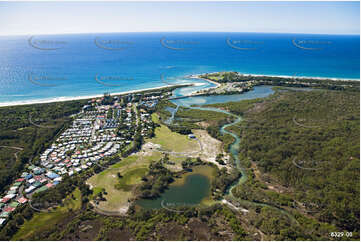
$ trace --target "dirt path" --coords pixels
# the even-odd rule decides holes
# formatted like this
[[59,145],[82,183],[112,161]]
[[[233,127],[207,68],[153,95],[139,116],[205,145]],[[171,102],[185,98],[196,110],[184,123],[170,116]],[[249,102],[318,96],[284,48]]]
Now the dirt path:
[[17,154],[19,154],[17,153],[23,150],[23,148],[14,146],[0,146],[0,148],[9,148],[18,150],[18,152],[14,153],[14,155],[17,161],[18,158]]

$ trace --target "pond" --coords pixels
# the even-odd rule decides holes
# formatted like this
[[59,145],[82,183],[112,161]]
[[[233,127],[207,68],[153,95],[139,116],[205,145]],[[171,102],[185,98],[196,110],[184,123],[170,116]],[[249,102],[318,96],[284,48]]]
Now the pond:
[[136,204],[146,209],[151,209],[164,208],[173,211],[180,211],[179,207],[185,206],[189,207],[191,206],[195,206],[201,203],[203,199],[208,198],[210,191],[210,181],[208,177],[204,175],[195,173],[186,176],[183,184],[176,184],[170,185],[168,189],[157,199],[142,199],[137,201]]

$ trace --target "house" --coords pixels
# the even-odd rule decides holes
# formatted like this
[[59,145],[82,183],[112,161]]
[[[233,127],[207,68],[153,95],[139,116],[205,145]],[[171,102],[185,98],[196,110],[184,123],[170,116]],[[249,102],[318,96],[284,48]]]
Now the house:
[[9,198],[5,198],[5,197],[1,199],[0,202],[2,203],[6,203],[11,199]]
[[54,185],[52,183],[48,183],[47,185],[46,183],[46,187],[50,188]]
[[29,200],[24,197],[22,197],[17,200],[20,204],[23,204],[27,202]]
[[2,218],[0,220],[0,226],[4,225],[6,221],[6,219]]
[[25,189],[26,194],[27,193],[30,193],[37,187],[31,186],[29,188]]
[[2,218],[6,218],[9,217],[10,212],[9,214],[9,212],[4,212],[0,214],[1,219]]
[[11,199],[15,197],[17,195],[13,194],[9,194],[4,197],[5,198],[7,198]]
[[57,177],[59,178],[56,178],[53,180],[58,182],[62,181],[62,177]]
[[19,186],[13,186],[9,188],[11,189],[9,190],[16,191],[17,191],[18,187]]
[[16,209],[13,207],[7,206],[9,207],[6,207],[2,210],[5,212],[11,213],[12,212]]
[[[23,182],[18,181],[14,183],[13,186],[15,186],[19,187],[22,183]],[[18,178],[17,180],[19,180]]]
[[36,188],[41,186],[43,184],[41,182],[37,181],[33,184],[34,188],[35,186]]
[[49,172],[45,174],[47,175],[46,176],[51,179],[55,179],[55,178],[59,177],[59,175],[55,173]]
[[10,190],[6,193],[9,195],[13,195],[17,193],[18,192],[14,190]]
[[32,178],[34,176],[31,174],[27,174],[25,177],[26,180],[28,180]]

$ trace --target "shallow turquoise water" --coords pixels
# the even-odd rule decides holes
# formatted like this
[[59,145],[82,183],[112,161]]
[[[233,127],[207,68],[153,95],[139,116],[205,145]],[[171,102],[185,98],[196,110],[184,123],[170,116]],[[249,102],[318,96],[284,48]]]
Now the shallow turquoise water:
[[[187,79],[188,75],[221,71],[237,71],[241,73],[246,73],[270,75],[311,76],[347,78],[360,78],[360,36],[297,34],[234,33],[114,33],[112,34],[75,34],[65,35],[35,36],[33,40],[38,43],[42,40],[55,43],[64,42],[58,49],[50,51],[37,49],[29,44],[29,36],[22,36],[0,37],[0,103],[50,99],[66,97],[88,96],[108,92],[113,93],[145,88],[165,86],[165,82],[176,84],[191,82],[204,83],[197,88],[205,88],[212,85],[201,80]],[[183,40],[176,43],[198,43],[187,47],[183,52],[166,48],[159,42],[163,38],[170,40]],[[248,41],[259,43],[254,50],[242,51],[233,48],[227,43],[226,39],[230,39],[236,43],[244,43]],[[292,41],[295,40],[309,43],[314,40],[324,44],[316,51],[304,50],[295,46]],[[112,50],[101,48],[95,44],[95,39],[99,39],[104,43],[132,43],[125,46],[106,46],[109,47],[126,47],[122,50]],[[188,93],[187,88],[178,91]],[[165,80],[160,80],[163,75]],[[102,82],[97,81],[97,76]]]

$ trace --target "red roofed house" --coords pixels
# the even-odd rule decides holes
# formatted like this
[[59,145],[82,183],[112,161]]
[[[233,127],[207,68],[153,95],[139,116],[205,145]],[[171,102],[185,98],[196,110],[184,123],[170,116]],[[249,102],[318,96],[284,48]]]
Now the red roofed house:
[[22,204],[26,203],[26,202],[29,200],[23,197],[22,197],[17,200],[17,201]]
[[7,207],[2,210],[6,212],[11,212],[15,210],[15,208],[11,207]]
[[9,198],[4,198],[2,199],[1,200],[2,203],[6,203],[11,199]]

